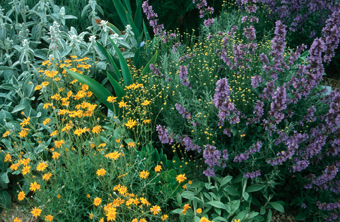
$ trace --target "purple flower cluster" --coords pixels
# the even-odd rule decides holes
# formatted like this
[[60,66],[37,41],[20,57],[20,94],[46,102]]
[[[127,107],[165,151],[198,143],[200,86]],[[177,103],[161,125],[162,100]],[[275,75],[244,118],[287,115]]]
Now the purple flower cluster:
[[335,166],[329,166],[331,167],[326,167],[322,175],[312,182],[314,184],[318,186],[320,186],[324,184],[329,181],[333,180],[337,174],[338,172],[338,168]]
[[186,111],[186,109],[181,106],[182,105],[176,103],[176,105],[175,103],[176,108],[181,115],[182,113],[182,117],[187,119],[188,123],[191,119],[191,115],[190,113]]
[[203,25],[204,23],[204,26],[208,27],[212,24],[214,23],[214,18],[212,18],[204,20]]
[[250,28],[244,28],[244,36],[250,41],[252,41],[256,39],[256,35],[255,30],[253,26],[248,27]]
[[162,79],[164,76],[160,71],[159,69],[154,66],[155,65],[151,63],[149,66],[151,70],[151,71],[155,72],[153,73],[161,77]]
[[287,100],[286,83],[284,83],[284,85],[280,87],[278,87],[276,91],[274,93],[272,98],[275,100],[272,103],[271,101],[270,108],[271,108],[268,114],[269,114],[270,117],[274,117],[276,122],[276,124],[278,124],[284,119],[285,115],[282,111],[286,110],[287,106]]
[[241,162],[246,160],[249,159],[249,155],[253,154],[257,152],[260,152],[260,150],[262,146],[262,142],[260,141],[256,142],[258,143],[252,145],[250,149],[244,153],[239,154],[241,155],[235,156],[233,161],[236,162]]
[[259,82],[262,82],[262,79],[260,75],[257,75],[253,77],[251,83],[252,87],[256,89],[258,86]]
[[[214,12],[214,8],[213,8],[209,6],[207,6],[207,1],[205,0],[193,0],[194,5],[196,2],[196,6],[200,11],[199,10],[200,16],[200,18],[203,18],[206,12],[207,13],[213,14]],[[207,19],[204,21],[204,25],[206,26],[210,26],[211,24],[211,22],[212,24],[214,20],[213,18],[211,19]]]
[[190,137],[186,135],[184,135],[180,142],[185,146],[185,150],[188,151],[193,150],[191,151],[197,150],[198,153],[202,152],[201,151],[201,147],[197,145],[195,145]]
[[319,200],[316,204],[316,205],[320,210],[324,210],[331,211],[335,209],[340,208],[340,204],[339,202],[331,203],[320,203]]
[[142,3],[142,5],[143,13],[146,14],[147,18],[149,21],[150,26],[152,26],[154,34],[160,36],[158,37],[165,36],[167,32],[163,31],[164,27],[164,25],[162,24],[160,25],[156,23],[158,23],[158,19],[153,19],[158,17],[158,15],[152,10],[152,6],[149,6],[148,1],[150,0],[147,0]]
[[[234,124],[239,122],[240,120],[239,116],[241,112],[237,110],[233,103],[230,102],[230,97],[231,91],[228,84],[228,80],[225,78],[218,80],[216,84],[217,86],[215,90],[215,94],[213,100],[215,107],[219,109],[219,113],[218,114],[219,120],[218,124],[219,126],[223,126],[226,117],[230,118],[229,119],[230,124]],[[234,114],[231,118],[231,110]]]
[[168,132],[166,128],[161,126],[162,125],[157,125],[156,130],[158,132],[158,136],[161,142],[161,143],[166,144],[170,144],[170,146],[173,142],[173,139],[168,136]]
[[180,68],[179,77],[180,77],[182,81],[182,85],[188,86],[189,88],[190,89],[191,89],[191,85],[189,79],[187,78],[188,72],[188,70],[186,66],[180,66]]
[[196,54],[190,53],[191,54],[187,54],[179,59],[180,62],[184,62],[186,60],[190,58],[196,57]]
[[243,177],[245,178],[249,178],[253,179],[257,177],[261,176],[261,172],[262,171],[258,170],[253,172],[248,172],[244,173]]
[[181,43],[179,42],[177,43],[174,45],[173,44],[173,49],[172,53],[175,54],[176,51],[177,53],[177,48],[181,46]]
[[326,47],[325,54],[323,60],[326,63],[330,63],[331,59],[331,58],[335,56],[335,54],[334,50],[338,47],[339,43],[340,33],[340,10],[338,11],[334,11],[330,18],[326,21],[326,25],[322,30],[323,37],[325,38],[325,43]]

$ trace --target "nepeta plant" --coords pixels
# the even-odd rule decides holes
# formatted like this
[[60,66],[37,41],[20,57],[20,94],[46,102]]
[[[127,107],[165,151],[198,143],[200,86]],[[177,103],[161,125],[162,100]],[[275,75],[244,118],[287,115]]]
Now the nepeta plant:
[[[188,151],[203,150],[195,157],[202,157],[208,167],[203,173],[209,177],[230,172],[234,169],[239,169],[245,177],[268,184],[270,188],[280,189],[281,181],[277,182],[278,178],[289,178],[293,172],[298,181],[302,197],[292,205],[300,205],[308,201],[309,207],[307,213],[312,213],[312,209],[317,209],[316,200],[327,202],[334,200],[330,194],[331,185],[338,177],[337,170],[339,165],[336,159],[338,151],[336,138],[339,137],[340,129],[338,102],[339,91],[335,90],[330,95],[324,96],[325,90],[319,87],[324,72],[323,61],[329,61],[338,42],[339,31],[339,11],[334,12],[327,21],[323,33],[324,37],[315,39],[309,50],[305,52],[305,44],[288,53],[286,48],[287,36],[287,26],[280,21],[276,22],[274,37],[268,46],[256,38],[256,31],[253,24],[257,22],[256,15],[256,0],[242,2],[249,3],[245,7],[250,15],[243,18],[242,26],[233,26],[230,31],[207,35],[207,45],[199,43],[198,48],[204,48],[213,41],[218,42],[218,48],[211,47],[188,61],[182,58],[174,68],[176,75],[171,74],[171,82],[155,78],[155,84],[161,84],[170,104],[171,109],[177,109],[178,113],[170,111],[163,117],[170,135],[164,138],[170,138],[179,143]],[[211,62],[216,55],[221,61],[211,63],[214,72],[205,71],[210,69],[201,63],[209,57]],[[160,72],[165,73],[165,77],[170,76],[170,70],[159,68]],[[326,216],[327,212],[313,214]],[[206,83],[203,74],[210,78]],[[189,50],[185,53],[197,53]],[[223,65],[221,72],[219,62]],[[310,189],[304,190],[304,185]],[[176,118],[183,118],[181,122]]]

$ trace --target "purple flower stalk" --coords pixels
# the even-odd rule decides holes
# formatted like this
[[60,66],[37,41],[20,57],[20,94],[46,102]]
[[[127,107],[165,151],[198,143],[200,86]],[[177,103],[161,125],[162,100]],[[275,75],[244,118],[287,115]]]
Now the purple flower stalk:
[[168,136],[168,133],[166,128],[161,126],[162,125],[157,125],[156,130],[158,132],[159,140],[160,138],[161,143],[166,144],[170,144],[170,146],[173,142],[173,139]]

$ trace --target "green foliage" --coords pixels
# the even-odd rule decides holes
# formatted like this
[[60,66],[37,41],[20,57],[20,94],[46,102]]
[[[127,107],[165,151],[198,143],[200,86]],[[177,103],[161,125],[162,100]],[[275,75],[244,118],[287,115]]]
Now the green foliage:
[[263,193],[266,197],[266,185],[260,184],[253,184],[249,186],[247,183],[248,181],[240,175],[235,178],[229,175],[223,178],[219,176],[213,177],[214,182],[211,182],[210,176],[207,182],[196,180],[186,185],[185,191],[181,192],[174,200],[174,204],[180,208],[172,211],[173,214],[179,214],[180,221],[198,221],[204,217],[213,221],[235,221],[240,220],[245,222],[256,221],[271,221],[271,209],[274,209],[284,213],[282,202],[270,202],[273,196],[272,194],[267,198],[267,202],[262,205],[259,202],[255,197]]

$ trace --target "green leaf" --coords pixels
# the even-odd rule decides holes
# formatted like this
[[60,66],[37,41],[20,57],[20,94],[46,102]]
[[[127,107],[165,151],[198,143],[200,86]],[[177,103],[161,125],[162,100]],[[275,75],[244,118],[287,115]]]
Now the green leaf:
[[10,67],[4,66],[0,66],[0,70],[12,70],[12,68]]
[[248,211],[249,210],[244,210],[240,212],[234,217],[234,220],[236,220],[240,219],[242,221],[247,213]]
[[295,220],[305,220],[308,215],[307,213],[303,212],[299,213],[295,218]]
[[107,107],[112,111],[113,111],[113,105],[107,101],[107,99],[109,96],[113,96],[108,90],[99,83],[96,81],[86,76],[70,70],[66,68],[64,68],[69,74],[80,82],[89,86],[89,90]]
[[274,209],[283,213],[284,212],[284,208],[283,207],[280,203],[276,202],[269,202],[268,204],[272,206]]
[[207,204],[213,206],[217,208],[224,209],[226,209],[225,205],[221,202],[219,201],[210,201],[205,204]]
[[235,200],[231,202],[231,212],[233,213],[237,211],[239,209],[240,205],[240,200]]
[[270,208],[267,216],[267,222],[270,222],[272,218],[272,212]]
[[257,216],[258,215],[260,214],[257,212],[252,212],[248,215],[247,219],[250,219]]
[[148,42],[149,41],[151,40],[149,33],[145,24],[144,19],[143,22],[143,26],[145,38]]
[[263,205],[260,209],[260,214],[263,215],[265,214],[266,210],[264,206]]
[[223,221],[224,222],[228,222],[228,220],[220,216],[213,218],[212,220],[216,222]]
[[242,195],[245,200],[248,201],[249,195],[247,192],[243,192],[243,194]]
[[155,62],[157,59],[158,55],[158,51],[156,51],[152,58],[149,61],[143,69],[138,81],[140,83],[142,83],[142,77],[147,74],[150,70],[150,67],[149,67],[151,63],[155,63]]
[[264,188],[265,187],[267,186],[263,185],[255,184],[256,185],[252,185],[247,188],[246,191],[247,192],[249,193],[258,191]]
[[130,2],[129,0],[124,0],[126,8],[127,8],[129,15],[130,17],[132,12]]
[[137,0],[137,5],[135,14],[134,18],[134,22],[136,26],[139,31],[140,32],[141,32],[143,19],[142,18],[142,2],[144,1],[140,0]]
[[120,0],[112,0],[118,14],[124,26],[125,26],[128,24],[127,15],[126,17],[127,13],[128,13],[123,5]]
[[25,105],[19,104],[20,105],[16,105],[14,109],[13,109],[11,113],[15,113],[23,110],[26,108]]
[[228,175],[229,176],[224,177],[222,180],[220,185],[223,186],[232,180],[233,177]]
[[10,181],[8,175],[8,173],[6,172],[4,172],[0,174],[0,178],[1,182],[8,184]]
[[4,190],[0,190],[0,206],[2,206],[8,209],[11,207],[11,198],[8,192]]
[[119,49],[116,45],[111,38],[109,38],[111,42],[112,46],[113,45],[116,52],[118,54],[120,66],[121,66],[123,78],[124,78],[124,82],[125,86],[128,86],[132,84],[131,74],[126,61]]
[[120,63],[119,65],[119,60],[117,59],[108,52],[97,40],[96,42],[98,47],[101,52],[107,59],[107,61],[108,59],[113,66],[111,59],[112,59],[114,63],[117,67],[118,68],[118,72],[117,74],[119,73]]
[[122,35],[121,31],[114,25],[112,23],[108,22],[107,21],[107,25],[112,29],[119,35]]
[[139,47],[135,53],[133,60],[134,67],[135,66],[138,70],[140,67],[140,49]]
[[135,35],[135,37],[137,40],[137,41],[139,45],[141,41],[141,37],[139,32],[136,26],[133,22],[131,17],[129,16],[127,16],[127,19],[132,28],[133,31]]
[[234,196],[240,196],[240,192],[236,189],[233,187],[230,186],[223,188],[229,195]]

